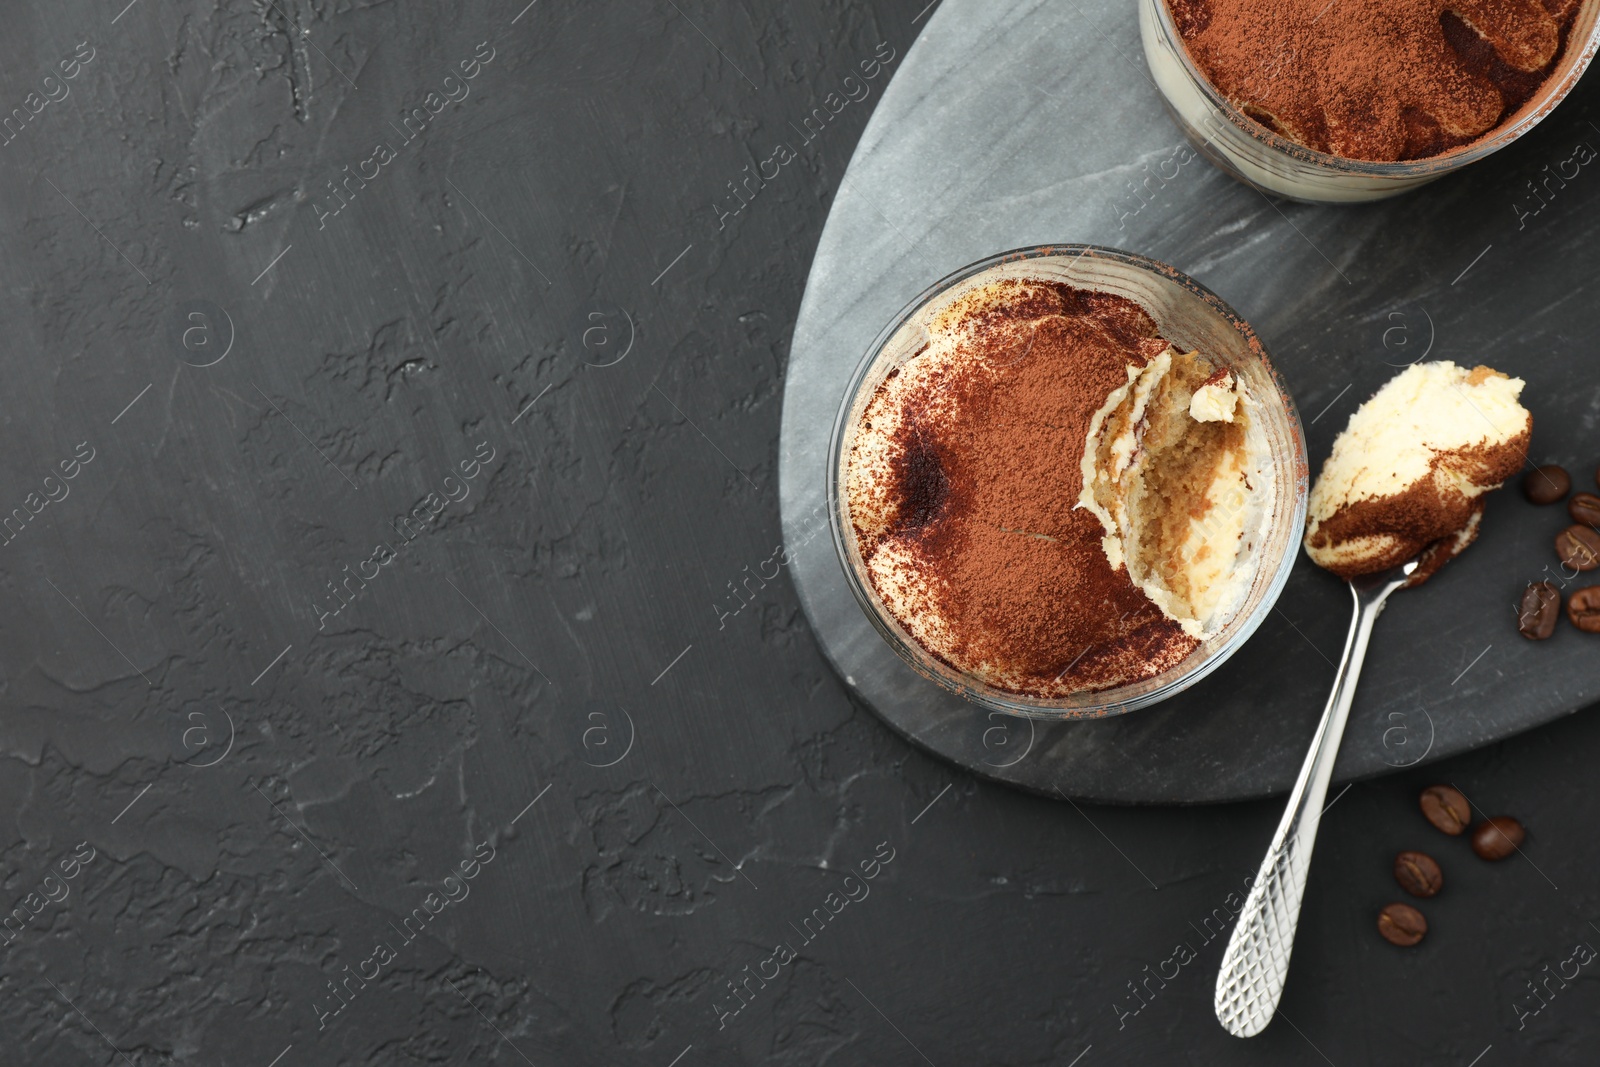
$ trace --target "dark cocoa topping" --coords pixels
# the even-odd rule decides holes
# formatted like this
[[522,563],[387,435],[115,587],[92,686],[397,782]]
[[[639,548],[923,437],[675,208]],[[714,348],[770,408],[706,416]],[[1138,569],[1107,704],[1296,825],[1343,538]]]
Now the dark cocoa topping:
[[894,495],[898,503],[895,533],[912,533],[930,524],[939,516],[949,496],[950,487],[936,446],[924,435],[916,434],[905,442],[905,447],[892,462],[895,481]]

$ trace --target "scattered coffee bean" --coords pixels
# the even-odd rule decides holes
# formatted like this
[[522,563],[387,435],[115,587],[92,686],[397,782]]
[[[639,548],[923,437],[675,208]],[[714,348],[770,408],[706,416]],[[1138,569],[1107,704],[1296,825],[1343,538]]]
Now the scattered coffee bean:
[[1427,931],[1427,920],[1417,909],[1402,903],[1391,903],[1382,909],[1378,917],[1377,924],[1380,935],[1392,944],[1403,947],[1413,946],[1422,940]]
[[1442,872],[1437,862],[1425,853],[1414,851],[1405,851],[1398,854],[1394,862],[1393,873],[1401,888],[1416,897],[1427,898],[1436,895],[1442,887]]
[[1464,795],[1449,785],[1434,785],[1425,790],[1420,796],[1420,807],[1429,823],[1442,832],[1453,836],[1460,835],[1471,822],[1471,809]]
[[[1549,505],[1565,498],[1571,486],[1571,478],[1563,468],[1557,465],[1546,465],[1531,470],[1524,476],[1522,486],[1525,497],[1531,502],[1538,505]],[[1597,471],[1597,481],[1600,481],[1600,471]]]
[[1478,823],[1473,832],[1471,842],[1473,850],[1480,858],[1493,861],[1503,859],[1514,853],[1525,838],[1525,830],[1516,819],[1506,816],[1497,816]]
[[1528,584],[1521,598],[1518,616],[1518,629],[1523,636],[1531,640],[1544,640],[1552,636],[1559,616],[1561,599],[1559,589],[1552,582],[1537,582]]
[[1600,633],[1600,586],[1590,586],[1576,590],[1568,600],[1567,613],[1572,624],[1580,630],[1589,633]]
[[1577,493],[1568,501],[1568,512],[1574,522],[1588,526],[1592,528],[1600,525],[1600,496],[1590,493]]
[[1600,534],[1587,526],[1573,525],[1563,530],[1555,539],[1556,552],[1563,564],[1581,571],[1588,571],[1600,565]]

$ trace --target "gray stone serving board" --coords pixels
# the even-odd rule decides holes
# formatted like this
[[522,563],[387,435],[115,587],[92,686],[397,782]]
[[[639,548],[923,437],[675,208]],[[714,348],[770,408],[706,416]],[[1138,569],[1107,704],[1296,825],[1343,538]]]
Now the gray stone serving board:
[[[1487,363],[1528,381],[1523,398],[1535,415],[1533,460],[1564,463],[1586,489],[1600,460],[1600,270],[1600,163],[1535,199],[1527,186],[1600,145],[1600,80],[1590,76],[1533,134],[1469,170],[1396,200],[1352,208],[1277,203],[1231,180],[1188,149],[1145,71],[1133,0],[944,0],[902,61],[855,152],[815,255],[788,363],[780,451],[781,503],[794,580],[819,642],[847,685],[902,735],[973,772],[1034,791],[1125,804],[1211,802],[1284,793],[1292,783],[1325,700],[1349,619],[1349,592],[1302,557],[1275,611],[1234,659],[1186,693],[1147,710],[1092,722],[1036,723],[987,712],[939,689],[904,665],[872,629],[844,584],[822,506],[827,439],[848,378],[877,332],[917,293],[946,273],[996,251],[1035,244],[1082,241],[1119,247],[1165,260],[1214,290],[1256,327],[1299,403],[1315,472],[1353,409],[1401,367],[1420,357]],[[1510,488],[1491,497],[1481,540],[1422,590],[1395,596],[1378,624],[1335,774],[1340,780],[1373,775],[1470,750],[1581,709],[1600,695],[1600,640],[1562,624],[1553,640],[1533,644],[1517,634],[1513,602],[1526,583],[1556,572],[1551,539],[1567,522],[1563,508],[1534,508]]]

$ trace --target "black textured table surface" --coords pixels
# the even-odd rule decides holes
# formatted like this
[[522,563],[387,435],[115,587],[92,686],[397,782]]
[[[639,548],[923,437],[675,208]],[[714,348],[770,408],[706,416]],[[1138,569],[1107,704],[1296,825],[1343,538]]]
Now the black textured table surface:
[[[819,652],[783,570],[775,468],[782,380],[807,268],[843,170],[876,99],[927,18],[921,1],[763,9],[711,0],[659,4],[251,2],[67,2],[12,7],[0,53],[0,269],[8,348],[3,441],[1,808],[0,1030],[6,1063],[270,1066],[341,1064],[1338,1064],[1586,1063],[1598,1045],[1592,777],[1600,730],[1589,712],[1433,767],[1351,786],[1326,815],[1281,1020],[1248,1044],[1225,1036],[1209,1012],[1223,929],[1279,815],[1276,801],[1177,810],[1074,807],[982,782],[914,750],[852,701]],[[1530,826],[1525,856],[1490,866],[1421,822],[1415,793],[1437,779]],[[1435,854],[1447,878],[1422,946],[1402,953],[1373,932],[1397,849]],[[787,133],[818,105],[832,116],[815,137]],[[730,583],[754,594],[736,615],[722,608]]]

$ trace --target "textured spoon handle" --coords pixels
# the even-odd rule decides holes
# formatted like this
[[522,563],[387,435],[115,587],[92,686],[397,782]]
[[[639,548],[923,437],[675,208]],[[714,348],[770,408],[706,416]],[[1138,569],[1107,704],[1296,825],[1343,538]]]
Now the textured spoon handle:
[[1273,1018],[1287,978],[1294,939],[1309,868],[1314,835],[1327,782],[1325,778],[1300,799],[1315,799],[1310,808],[1298,808],[1298,819],[1281,825],[1265,858],[1228,944],[1216,984],[1214,1006],[1218,1020],[1234,1036],[1249,1037],[1260,1033]]
[[1216,984],[1214,1007],[1219,1022],[1233,1035],[1246,1038],[1260,1033],[1272,1020],[1286,983],[1297,924],[1323,804],[1374,621],[1388,595],[1404,580],[1359,588],[1352,584],[1355,610],[1329,701],[1282,818],[1228,943]]

